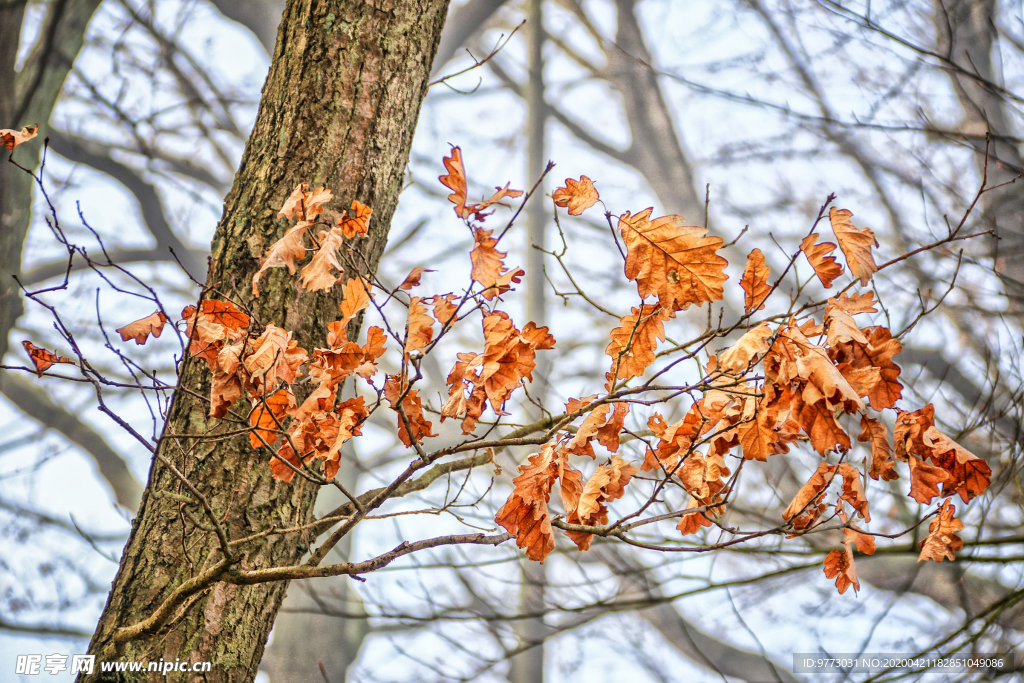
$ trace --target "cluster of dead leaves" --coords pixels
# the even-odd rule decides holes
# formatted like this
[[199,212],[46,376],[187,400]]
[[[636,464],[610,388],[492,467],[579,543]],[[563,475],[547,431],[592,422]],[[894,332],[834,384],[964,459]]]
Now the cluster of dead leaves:
[[0,144],[10,151],[20,144],[32,139],[38,134],[38,123],[31,126],[27,126],[23,127],[19,130],[7,129],[0,129]]

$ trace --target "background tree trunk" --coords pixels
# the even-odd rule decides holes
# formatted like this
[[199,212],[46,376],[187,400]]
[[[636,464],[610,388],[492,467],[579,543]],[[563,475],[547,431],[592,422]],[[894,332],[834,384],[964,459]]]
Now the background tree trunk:
[[[369,235],[357,247],[371,270],[382,254],[408,157],[415,125],[447,7],[447,0],[292,1],[287,4],[256,122],[214,238],[207,285],[246,302],[258,256],[282,231],[275,211],[301,180],[328,186],[343,204],[358,199],[374,208]],[[167,629],[115,648],[115,631],[146,618],[170,592],[220,559],[215,536],[182,521],[179,501],[166,494],[187,493],[169,469],[154,460],[149,482],[108,601],[89,649],[99,659],[212,661],[213,669],[205,681],[252,681],[286,586],[278,583],[242,587],[219,583],[190,602]],[[254,452],[244,437],[180,450],[172,440],[162,440],[159,451],[197,486],[233,538],[280,525],[302,524],[310,519],[317,489],[299,478],[289,485],[272,480],[265,455]],[[263,297],[250,303],[257,319],[294,330],[297,342],[306,349],[324,343],[326,324],[338,318],[336,297],[296,292],[293,278],[282,272],[264,278]],[[164,428],[171,433],[205,433],[216,427],[200,397],[208,394],[208,371],[195,363],[186,364]],[[309,548],[292,537],[269,536],[245,546],[238,569],[296,563]]]

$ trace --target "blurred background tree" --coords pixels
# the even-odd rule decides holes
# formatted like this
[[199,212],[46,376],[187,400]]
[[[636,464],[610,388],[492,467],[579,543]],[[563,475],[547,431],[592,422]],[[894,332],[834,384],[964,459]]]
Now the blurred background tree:
[[[830,191],[879,235],[883,254],[898,255],[945,234],[972,200],[986,171],[989,185],[1009,183],[1021,173],[1024,32],[1018,4],[997,1],[779,2],[674,3],[655,0],[512,2],[471,0],[453,5],[433,70],[437,79],[481,61],[527,17],[532,19],[483,65],[430,89],[381,276],[398,282],[413,264],[439,269],[470,249],[466,239],[448,241],[446,191],[435,179],[448,142],[462,146],[474,176],[531,185],[539,158],[559,163],[551,179],[589,174],[610,206],[679,213],[732,241],[732,277],[753,246],[780,262],[785,252],[772,246],[801,235]],[[330,680],[508,680],[572,679],[576,670],[641,672],[652,681],[678,679],[681,666],[741,680],[792,680],[790,654],[799,651],[911,651],[963,630],[990,646],[1017,643],[1024,628],[1022,607],[1021,328],[1024,323],[1024,212],[1019,182],[989,193],[971,219],[971,232],[992,229],[996,238],[958,253],[924,254],[876,281],[886,323],[897,332],[936,307],[898,359],[917,392],[903,398],[910,409],[934,401],[952,421],[943,428],[993,465],[993,487],[964,520],[977,534],[956,563],[916,563],[915,543],[858,561],[863,592],[837,599],[819,571],[830,545],[809,536],[801,549],[772,542],[710,558],[654,557],[598,544],[590,556],[559,552],[544,573],[515,571],[516,552],[485,564],[455,551],[356,591],[346,581],[293,583],[263,665],[269,680],[316,680],[321,661]],[[76,199],[119,263],[137,263],[158,285],[189,301],[196,290],[174,261],[202,277],[210,235],[252,123],[283,1],[0,0],[0,127],[38,123],[50,142],[48,176],[66,211]],[[6,439],[0,445],[0,512],[6,517],[0,619],[5,652],[22,651],[40,638],[57,638],[71,651],[83,651],[115,564],[126,530],[106,501],[134,509],[148,461],[88,410],[89,395],[60,386],[51,393],[8,372],[0,374]],[[46,237],[39,201],[29,210],[30,178],[0,163],[0,356],[21,338],[46,339],[48,320],[26,309],[9,274],[37,286],[64,275],[66,259]],[[544,379],[553,401],[572,396],[603,351],[609,317],[581,311],[558,263],[546,257],[547,299],[533,295],[533,314],[545,308],[564,355]],[[806,477],[806,465],[774,457],[765,471],[761,500],[732,510],[734,525],[777,516]],[[617,311],[628,310],[629,293],[619,287],[617,254],[589,253],[570,262],[575,276]],[[388,448],[383,441],[347,452],[342,477],[370,482]],[[887,513],[894,526],[912,525],[922,512],[894,495]],[[88,325],[94,285],[83,272],[70,297],[82,305],[81,325]],[[96,479],[66,501],[60,487],[78,483],[84,457],[93,461]],[[539,202],[529,220],[557,248],[548,208]],[[570,240],[589,240],[608,227],[597,222],[565,226]],[[39,163],[39,142],[19,146],[20,164]],[[504,487],[526,453],[503,456]],[[426,367],[435,386],[442,386],[446,368]],[[526,238],[517,262],[529,263]]]

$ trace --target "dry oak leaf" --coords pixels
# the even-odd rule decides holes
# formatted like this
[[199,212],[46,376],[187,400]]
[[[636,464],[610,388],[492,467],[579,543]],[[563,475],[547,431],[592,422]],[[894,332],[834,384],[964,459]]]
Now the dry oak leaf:
[[[902,461],[908,460],[908,454],[923,446],[923,439],[925,431],[934,426],[934,405],[930,403],[915,411],[904,411],[897,408],[897,418],[894,428],[895,456]],[[925,456],[927,452],[919,454]]]
[[[703,506],[702,502],[696,499],[691,496],[688,504],[686,508],[686,513],[682,515],[676,529],[684,536],[695,533],[705,527],[710,527],[714,524],[706,515],[711,514],[711,510],[695,512],[690,511]],[[716,514],[721,514],[722,510],[722,506],[718,506],[714,509]]]
[[407,357],[414,351],[422,352],[433,339],[433,333],[432,326],[434,321],[420,297],[412,297],[409,304],[405,335],[406,340],[405,347],[405,353]]
[[191,340],[189,351],[190,355],[203,359],[212,369],[218,365],[218,357],[226,341],[233,345],[245,336],[245,331],[249,325],[250,319],[229,301],[209,300],[201,301],[198,309],[194,306],[186,306],[182,312],[182,318],[186,323],[186,333]]
[[455,323],[457,317],[458,305],[453,303],[458,297],[454,294],[449,293],[444,295],[436,295],[430,298],[433,308],[433,312],[434,318],[442,325],[442,331]]
[[804,431],[808,436],[811,444],[820,455],[825,456],[829,451],[834,450],[845,452],[849,450],[851,444],[849,436],[835,418],[834,410],[828,406],[825,400],[820,400],[814,403],[804,403],[796,417]]
[[782,439],[777,419],[779,414],[767,409],[765,400],[767,396],[760,399],[754,396],[749,396],[744,399],[741,420],[736,429],[740,446],[745,460],[767,461],[768,456],[789,452],[787,442]]
[[865,521],[870,522],[869,504],[866,498],[861,472],[848,463],[844,462],[836,466],[836,471],[843,479],[843,485],[840,499],[849,503]]
[[399,286],[397,289],[407,291],[420,284],[420,281],[423,273],[428,272],[437,272],[423,267],[417,266],[411,270],[407,276]]
[[343,234],[339,228],[334,228],[329,231],[320,231],[320,247],[309,263],[302,269],[299,284],[307,291],[322,291],[331,289],[339,280],[330,270],[337,270],[339,274],[344,273],[344,267],[338,259],[338,251],[342,246]]
[[972,453],[934,427],[930,427],[923,435],[924,444],[931,449],[929,456],[932,461],[947,471],[951,476],[951,481],[943,486],[943,495],[959,494],[965,504],[985,491],[989,487],[991,480],[991,469],[987,462]]
[[268,323],[263,333],[252,343],[253,351],[242,359],[243,364],[250,380],[254,386],[267,390],[275,389],[279,381],[289,384],[294,382],[299,368],[308,358],[307,352],[298,346],[292,338],[292,333],[276,326],[272,323]]
[[472,217],[478,221],[484,220],[487,216],[482,212],[491,205],[500,203],[502,199],[519,197],[524,193],[520,190],[511,190],[507,183],[504,188],[498,187],[491,198],[475,204],[467,204],[467,181],[460,147],[452,146],[451,157],[444,157],[443,162],[448,174],[439,177],[440,182],[453,191],[447,198],[455,205],[454,209],[459,218],[466,219]]
[[495,521],[513,535],[519,548],[525,548],[529,559],[542,562],[554,548],[554,542],[549,511],[547,506],[553,485],[559,474],[559,463],[564,461],[567,456],[564,450],[552,444],[545,444],[541,451],[529,457],[528,461],[519,467],[520,474],[513,479],[514,489],[506,502],[496,515]]
[[20,131],[11,129],[0,129],[0,143],[11,151],[18,145],[23,143],[35,137],[38,133],[38,123],[31,126],[26,126],[20,129]]
[[[589,412],[574,436],[565,444],[568,452],[578,455],[585,455],[596,458],[591,441],[595,438],[606,448],[613,453],[618,450],[620,436],[629,408],[629,403],[619,402],[612,404],[602,404]],[[594,401],[598,395],[578,399],[571,398],[566,405],[566,413],[572,413]]]
[[762,323],[743,334],[737,342],[718,357],[718,366],[723,370],[736,373],[746,372],[750,365],[762,354],[768,351],[769,347],[768,339],[772,337],[773,333],[768,323]]
[[829,300],[842,310],[852,315],[863,313],[873,313],[877,312],[875,305],[877,302],[875,298],[874,291],[866,291],[868,292],[849,294],[843,292],[836,298]]
[[279,431],[283,429],[283,425],[286,415],[295,409],[296,405],[295,398],[290,388],[281,388],[265,399],[258,402],[251,411],[249,417],[249,423],[253,430],[249,435],[251,446],[255,448],[276,443],[279,437]]
[[[798,517],[802,517],[817,510],[818,506],[817,501],[831,482],[835,472],[835,467],[822,462],[818,466],[816,471],[807,482],[803,485],[782,515],[784,520],[791,521]],[[806,528],[813,519],[811,519],[807,524],[800,528]],[[813,514],[814,519],[819,515]]]
[[309,186],[308,182],[300,182],[286,199],[277,215],[278,218],[285,218],[289,220],[293,218],[296,211],[301,211],[303,201]]
[[[864,384],[858,394],[867,397],[872,408],[878,411],[893,407],[902,394],[902,384],[897,380],[902,369],[892,360],[902,349],[902,344],[897,340],[892,338],[891,331],[883,326],[870,326],[861,330],[868,339],[867,345],[856,341],[843,342],[835,345],[829,353],[845,376],[852,370],[875,368],[879,370],[877,377],[870,373],[871,381]],[[897,444],[897,456],[899,456],[899,448]]]
[[368,231],[370,217],[372,214],[372,209],[357,200],[353,200],[351,208],[356,215],[354,218],[344,214],[336,223],[336,227],[346,238],[351,239],[358,235],[363,236],[367,235]]
[[824,325],[826,333],[826,342],[828,346],[834,347],[841,343],[855,341],[865,344],[869,341],[851,315],[840,307],[835,299],[829,299],[824,317]]
[[749,254],[744,272],[739,284],[744,292],[744,311],[748,314],[752,312],[764,309],[764,300],[773,288],[767,283],[770,276],[770,269],[761,251],[755,248]]
[[[618,455],[613,455],[608,465],[600,465],[583,487],[574,511],[568,514],[567,520],[569,523],[594,526],[607,524],[608,519],[606,504],[623,496],[625,487],[633,476],[638,472],[637,468],[627,463]],[[590,533],[575,531],[566,531],[567,535],[581,551],[588,550],[593,537]]]
[[366,281],[359,277],[348,279],[342,286],[343,300],[339,307],[343,317],[340,322],[343,326],[353,319],[363,310],[368,307],[373,296]]
[[954,517],[956,510],[952,501],[947,501],[939,505],[939,514],[930,521],[928,537],[917,544],[921,551],[917,561],[930,560],[941,563],[944,559],[955,560],[955,553],[963,548],[963,540],[956,533],[964,528],[963,522]]
[[611,340],[606,348],[605,353],[612,358],[612,372],[616,373],[616,379],[628,379],[639,376],[656,360],[655,351],[658,341],[665,341],[664,322],[666,318],[665,309],[656,304],[642,304],[641,308],[632,308],[630,315],[620,318],[620,325],[609,334]]
[[[413,439],[419,443],[423,438],[437,436],[431,431],[432,423],[426,420],[423,414],[422,403],[417,390],[408,388],[397,375],[387,375],[384,387],[384,394],[391,406],[397,412],[398,430],[399,438],[405,446],[410,447]],[[401,398],[401,412],[398,409],[400,396]],[[401,413],[405,414],[404,421]],[[406,420],[409,426],[407,430]]]
[[589,176],[581,175],[579,182],[570,178],[566,178],[564,187],[557,188],[551,196],[557,206],[568,208],[568,214],[575,216],[581,215],[586,209],[591,207],[599,201],[599,194]]
[[916,501],[922,504],[930,504],[934,498],[941,495],[938,487],[941,483],[945,490],[953,481],[953,476],[943,468],[929,465],[916,457],[910,456],[909,461],[910,469],[911,487],[909,495]]
[[860,586],[856,576],[853,552],[854,547],[863,554],[874,554],[876,547],[873,537],[860,531],[857,527],[850,525],[846,515],[841,513],[840,517],[846,526],[844,530],[843,550],[833,549],[826,557],[824,561],[824,572],[827,578],[836,580],[836,587],[841,595],[852,585],[855,591],[859,591]]
[[524,272],[520,269],[507,272],[502,259],[508,254],[495,250],[497,240],[491,237],[492,231],[481,228],[474,230],[475,246],[471,253],[472,268],[471,275],[472,279],[482,285],[484,289],[481,293],[486,300],[491,300],[507,291],[512,283],[519,283]]
[[898,479],[899,476],[895,469],[892,448],[888,440],[887,428],[882,422],[863,414],[861,420],[862,432],[858,437],[858,441],[866,443],[870,441],[871,449],[871,463],[868,475],[873,479],[886,481]]
[[254,274],[252,282],[253,296],[260,297],[258,283],[269,268],[288,267],[289,273],[294,274],[297,268],[296,259],[304,259],[306,252],[304,238],[306,231],[314,224],[310,221],[301,221],[286,231],[283,237],[269,247],[263,257],[259,270]]
[[168,319],[162,311],[157,311],[145,317],[115,330],[121,337],[123,342],[129,339],[134,339],[137,345],[144,345],[150,335],[157,339],[161,334],[164,326]]
[[42,377],[46,370],[55,364],[61,363],[68,364],[74,364],[73,360],[58,355],[43,348],[36,346],[27,340],[22,342],[25,349],[34,365],[37,376]]
[[[807,404],[814,404],[823,399],[830,411],[841,407],[847,413],[863,410],[864,405],[855,389],[833,362],[826,349],[813,343],[797,328],[791,325],[779,331],[777,341],[782,341],[782,346],[773,345],[773,350],[782,350],[775,363],[778,367],[779,383],[786,383],[795,379],[805,380],[800,398]],[[766,366],[770,364],[766,358]]]
[[872,246],[879,247],[878,243],[873,232],[870,228],[857,229],[850,220],[853,214],[849,210],[832,207],[829,213],[829,217],[832,228],[852,274],[861,281],[861,285],[865,286],[877,270],[871,250]]
[[676,474],[684,487],[690,495],[703,501],[708,501],[725,488],[725,478],[729,476],[730,472],[721,454],[711,454],[705,455],[698,451],[692,451],[685,458],[681,467],[676,470]]
[[285,201],[277,215],[278,218],[292,219],[296,213],[300,214],[299,219],[313,221],[323,210],[323,205],[330,201],[333,197],[332,193],[323,187],[318,187],[312,192],[307,191],[309,186],[308,182],[300,182]]
[[536,351],[553,348],[555,338],[549,334],[547,326],[538,328],[533,322],[528,322],[521,332],[517,330],[508,315],[500,310],[484,316],[483,327],[486,344],[481,360],[482,367],[477,383],[484,386],[485,393],[495,413],[502,414],[504,404],[513,390],[518,387],[523,379],[532,380],[532,372],[536,365]]
[[693,304],[700,304],[721,300],[724,295],[723,285],[727,277],[723,270],[729,263],[715,252],[725,243],[718,237],[706,237],[707,228],[686,225],[683,216],[671,215],[649,220],[653,209],[649,208],[633,216],[627,211],[620,217],[618,225],[628,251],[625,263],[625,274],[628,280],[636,280],[640,297],[657,296],[662,307],[669,311],[681,311]]
[[837,247],[834,243],[826,242],[814,244],[818,237],[818,233],[813,233],[804,238],[801,244],[801,248],[820,281],[825,288],[831,288],[833,280],[840,276],[843,272],[842,266],[838,264],[834,256],[829,255]]

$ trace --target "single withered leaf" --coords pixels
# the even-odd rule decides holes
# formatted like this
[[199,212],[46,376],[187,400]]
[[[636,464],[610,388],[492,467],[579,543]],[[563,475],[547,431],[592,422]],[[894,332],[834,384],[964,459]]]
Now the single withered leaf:
[[[684,536],[695,533],[705,527],[711,527],[714,523],[706,516],[706,512],[702,511],[700,512],[690,512],[682,516],[676,528]],[[702,502],[690,496],[686,511],[704,506]]]
[[991,469],[986,461],[978,457],[956,442],[932,426],[925,431],[922,438],[924,447],[930,449],[927,455],[933,462],[947,471],[951,476],[951,483],[943,485],[943,495],[958,493],[965,504],[982,493],[989,487],[991,480]]
[[724,295],[723,285],[728,276],[723,272],[728,262],[716,253],[725,243],[718,237],[706,237],[707,228],[686,225],[682,216],[671,215],[649,220],[653,209],[649,208],[633,216],[627,211],[620,217],[618,226],[628,251],[625,266],[625,274],[628,280],[636,280],[640,297],[657,296],[662,307],[669,311],[683,310],[692,305],[721,300]]
[[253,296],[260,297],[258,282],[268,269],[278,267],[288,267],[289,273],[294,274],[297,268],[295,261],[303,259],[306,253],[304,238],[305,234],[309,227],[314,224],[310,221],[301,221],[285,232],[283,237],[273,244],[264,255],[259,270],[253,275]]
[[868,475],[873,479],[886,481],[898,479],[899,476],[895,469],[892,448],[889,443],[886,426],[879,421],[866,415],[862,415],[861,420],[862,432],[858,437],[858,441],[865,443],[870,442],[871,448],[871,463]]
[[372,213],[372,209],[355,199],[351,205],[352,211],[356,214],[354,218],[344,214],[336,223],[336,227],[347,239],[351,239],[357,236],[364,236],[368,234],[369,220]]
[[862,410],[864,406],[857,392],[834,363],[826,349],[812,342],[797,328],[791,324],[778,332],[775,348],[777,352],[773,359],[766,358],[765,366],[767,376],[775,363],[777,368],[774,372],[778,382],[784,384],[796,380],[804,380],[800,398],[807,404],[815,404],[823,399],[828,410],[842,409],[848,413]]
[[769,347],[768,339],[772,337],[773,333],[770,327],[766,322],[761,324],[747,331],[737,342],[718,357],[718,366],[723,370],[736,373],[745,373],[752,363],[762,354],[768,351]]
[[25,142],[35,137],[38,133],[38,123],[33,125],[24,127],[19,130],[7,129],[0,129],[0,143],[7,148],[11,152],[16,146]]
[[924,435],[926,431],[934,426],[934,405],[930,403],[915,411],[904,411],[897,408],[897,418],[894,429],[895,456],[902,461],[907,461],[909,453],[917,452],[922,457],[928,456],[928,449],[924,447]]
[[824,317],[824,324],[826,333],[827,345],[834,347],[843,342],[856,341],[866,345],[869,341],[854,320],[852,316],[838,305],[835,299],[829,299]]
[[842,266],[838,264],[834,256],[829,255],[837,247],[834,243],[826,242],[814,244],[818,237],[818,233],[812,233],[802,240],[801,248],[820,281],[825,288],[831,288],[833,280],[840,276],[843,272]]
[[818,466],[816,471],[807,482],[803,485],[782,515],[784,520],[789,521],[802,514],[810,511],[816,507],[816,501],[829,485],[832,480],[835,471],[834,467],[822,462]]
[[483,326],[486,343],[479,378],[475,383],[483,385],[486,396],[496,414],[502,414],[504,404],[513,390],[525,379],[532,380],[532,372],[536,365],[536,350],[553,348],[554,339],[548,332],[548,327],[537,328],[532,322],[526,324],[521,334],[515,327],[508,315],[500,310],[484,316]]
[[453,325],[457,315],[458,305],[453,302],[459,298],[455,295],[450,293],[443,295],[436,295],[431,298],[434,318],[441,324],[442,330]]
[[496,515],[495,521],[510,533],[516,536],[517,546],[526,549],[529,559],[542,562],[555,546],[547,504],[550,498],[552,488],[559,475],[560,466],[567,456],[564,450],[552,444],[546,444],[539,453],[530,456],[527,462],[519,466],[519,475],[513,479],[514,489],[506,502]]
[[[577,455],[586,455],[596,459],[596,455],[590,441],[597,436],[598,431],[607,421],[611,408],[611,404],[602,404],[587,413],[583,422],[565,446],[568,452]],[[576,400],[571,398],[569,403],[566,407],[568,413],[575,410],[570,407]]]
[[565,181],[566,185],[555,190],[551,196],[557,206],[568,208],[569,215],[578,216],[599,201],[599,195],[592,181],[589,177],[582,175],[578,181],[567,177]]
[[849,210],[832,207],[829,213],[829,217],[832,228],[852,274],[861,281],[861,285],[865,286],[877,270],[871,250],[872,246],[879,246],[874,234],[870,228],[857,229],[850,220],[853,214]]
[[22,342],[25,349],[34,365],[37,376],[42,377],[46,370],[55,364],[61,363],[70,364],[74,364],[73,360],[58,355],[43,348],[36,346],[27,340]]
[[405,335],[406,340],[405,349],[406,356],[415,351],[423,351],[433,339],[433,321],[420,297],[412,297],[409,304]]
[[375,361],[383,355],[387,338],[383,328],[376,326],[371,326],[367,331],[367,341],[362,348],[366,360],[371,361]]
[[273,478],[286,483],[290,483],[295,475],[295,470],[288,466],[287,462],[297,469],[302,467],[302,460],[297,456],[289,443],[284,441],[276,454],[272,454],[269,466]]
[[[223,327],[229,332],[247,328],[250,323],[250,318],[229,301],[213,300],[207,299],[200,303],[199,311],[200,317]],[[183,318],[188,317],[183,312]],[[186,307],[191,309],[195,307]]]
[[865,521],[870,522],[869,504],[866,496],[860,471],[848,463],[838,464],[836,472],[843,478],[843,485],[840,499],[849,503]]
[[437,436],[431,430],[433,424],[424,418],[421,400],[416,389],[407,389],[398,375],[387,375],[384,387],[384,394],[393,409],[398,413],[399,400],[404,391],[405,395],[401,400],[401,408],[410,425],[408,431],[401,414],[397,414],[399,438],[406,447],[411,446],[410,431],[413,440],[421,443],[423,438]]
[[303,203],[305,207],[305,219],[312,220],[319,216],[324,211],[324,205],[330,201],[333,197],[331,191],[323,187],[317,187],[312,192],[306,193],[303,199]]
[[744,460],[750,460],[767,461],[768,456],[788,452],[788,447],[780,441],[779,433],[775,428],[778,414],[773,420],[773,412],[761,406],[761,403],[757,397],[749,396],[744,399],[741,421],[737,427],[738,440],[742,448]]
[[278,218],[292,219],[296,211],[299,211],[301,218],[302,204],[309,186],[308,182],[300,182],[285,201],[277,215]]
[[560,491],[560,495],[566,515],[572,515],[576,510],[584,487],[583,474],[565,463],[561,465],[559,479]]
[[721,455],[705,455],[697,451],[691,451],[685,458],[681,467],[676,470],[676,474],[683,486],[689,494],[703,501],[707,501],[723,490],[725,486],[725,479],[730,473]]
[[761,251],[756,248],[750,252],[740,284],[744,292],[744,309],[746,313],[764,309],[764,300],[772,289],[768,282],[770,275],[770,269]]
[[630,408],[629,403],[623,402],[619,402],[612,404],[613,408],[606,423],[597,429],[597,436],[598,442],[608,450],[613,453],[618,450],[620,443],[620,437],[624,427],[624,423]]
[[863,313],[871,313],[878,312],[874,305],[877,303],[873,291],[868,291],[863,293],[855,293],[851,295],[844,292],[840,294],[837,298],[831,299],[839,308],[852,315]]
[[963,540],[956,533],[964,528],[963,522],[954,517],[956,510],[952,501],[947,501],[939,505],[939,514],[929,522],[929,535],[917,545],[921,550],[918,561],[929,560],[941,563],[944,559],[955,560],[955,553],[963,548]]
[[448,174],[439,176],[439,181],[453,191],[448,196],[448,200],[455,204],[455,211],[459,218],[466,219],[470,213],[466,210],[467,190],[467,181],[463,164],[460,146],[452,146],[451,157],[443,157],[443,162]]
[[602,509],[603,496],[605,487],[609,486],[613,475],[612,468],[603,465],[598,467],[585,484],[576,508],[576,515],[582,524],[590,524],[591,518],[599,513]]
[[833,409],[829,408],[824,400],[820,400],[814,403],[804,403],[796,418],[808,436],[811,444],[820,455],[825,456],[830,451],[835,450],[844,452],[849,450],[851,444],[849,436],[836,419],[833,413]]
[[252,448],[259,448],[265,444],[271,445],[277,442],[287,414],[296,407],[295,397],[289,388],[281,388],[264,400],[260,400],[256,403],[249,416],[249,424],[255,431],[249,435]]
[[824,573],[827,579],[835,579],[838,591],[841,595],[852,585],[855,591],[859,591],[860,585],[857,579],[853,560],[852,549],[844,543],[845,551],[833,548],[824,559]]
[[420,284],[420,281],[423,273],[428,272],[437,272],[423,267],[417,266],[411,270],[407,276],[399,286],[398,289],[407,291]]
[[256,386],[268,390],[275,389],[280,380],[289,385],[294,381],[299,368],[308,358],[306,351],[298,346],[292,338],[292,332],[281,329],[272,323],[268,323],[263,333],[252,343],[253,351],[242,360],[250,381]]
[[953,476],[943,468],[929,465],[922,460],[912,456],[909,459],[911,483],[910,496],[916,501],[922,504],[930,504],[933,499],[941,495],[938,487],[941,483],[944,489],[949,487],[953,482]]
[[616,379],[627,379],[639,376],[656,360],[655,351],[658,341],[665,341],[664,322],[666,318],[665,309],[656,304],[642,304],[641,308],[632,308],[630,314],[620,319],[620,326],[610,332],[610,342],[606,348],[605,353],[612,358],[612,372],[616,372]]
[[[902,384],[897,380],[901,370],[892,358],[902,350],[902,344],[897,340],[892,338],[891,331],[883,326],[872,326],[861,329],[868,340],[867,344],[854,341],[839,343],[832,347],[830,354],[839,365],[846,364],[855,369],[874,367],[879,369],[879,378],[865,395],[868,399],[872,408],[878,411],[893,407],[902,394]],[[897,457],[900,450],[897,445]]]
[[[608,518],[606,504],[623,496],[625,487],[633,476],[638,472],[637,468],[628,464],[618,455],[613,455],[608,465],[601,465],[584,485],[574,512],[567,516],[570,523],[594,526],[607,524]],[[568,531],[567,535],[577,546],[582,551],[588,550],[593,536],[585,532]]]
[[373,295],[366,282],[360,277],[348,279],[342,286],[343,301],[339,306],[343,317],[340,322],[345,325],[369,305]]
[[505,269],[503,259],[507,253],[495,250],[497,240],[491,237],[492,231],[481,228],[474,230],[475,246],[471,253],[472,268],[471,275],[472,279],[483,286],[482,296],[488,300],[495,298],[509,289],[511,283],[520,281],[523,271],[519,269],[510,272]]
[[342,246],[343,234],[337,227],[329,231],[320,231],[320,247],[309,263],[302,269],[299,284],[307,291],[322,291],[331,289],[340,279],[331,272],[332,268],[338,271],[339,275],[344,273],[344,267],[338,259],[338,251]]
[[237,374],[225,372],[218,367],[212,367],[210,406],[209,417],[224,418],[231,406],[245,394],[241,380]]
[[134,339],[137,345],[144,345],[150,335],[157,339],[161,334],[164,326],[167,321],[166,315],[161,311],[155,311],[155,312],[141,319],[135,321],[121,328],[115,330],[121,337],[123,342],[129,339]]

